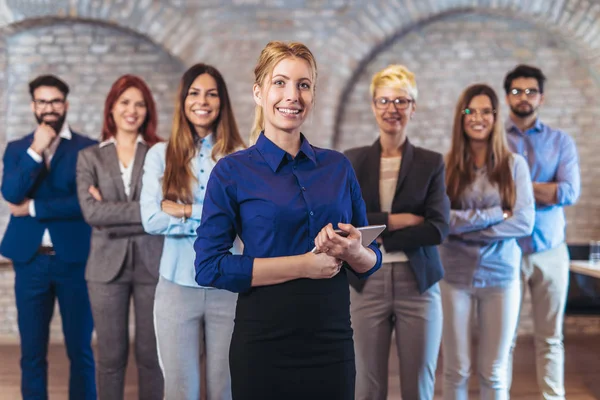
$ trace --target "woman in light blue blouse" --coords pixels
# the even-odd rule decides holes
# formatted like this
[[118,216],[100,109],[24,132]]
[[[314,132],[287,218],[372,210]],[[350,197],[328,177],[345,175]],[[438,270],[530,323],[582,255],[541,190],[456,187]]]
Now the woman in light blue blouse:
[[165,381],[165,398],[171,400],[197,400],[200,395],[200,361],[202,354],[206,352],[206,378],[208,399],[231,399],[231,394],[228,355],[237,295],[229,291],[199,287],[195,280],[193,244],[200,221],[208,178],[217,160],[245,146],[238,132],[225,83],[220,73],[213,67],[198,63],[186,71],[181,79],[170,141],[154,146],[148,153],[145,160],[140,202],[143,227],[147,232],[165,236],[154,306],[154,316],[159,358]]
[[520,297],[519,271],[521,252],[516,239],[531,233],[534,221],[534,201],[528,166],[522,156],[510,153],[498,113],[498,99],[493,89],[486,85],[478,84],[469,87],[461,94],[455,113],[451,150],[447,156],[446,175],[447,191],[451,202],[450,235],[439,248],[446,275],[441,284],[443,314],[444,399],[468,399],[468,382],[471,366],[471,319],[475,314],[479,323],[477,371],[482,399],[508,399],[507,366],[511,341],[517,325]]

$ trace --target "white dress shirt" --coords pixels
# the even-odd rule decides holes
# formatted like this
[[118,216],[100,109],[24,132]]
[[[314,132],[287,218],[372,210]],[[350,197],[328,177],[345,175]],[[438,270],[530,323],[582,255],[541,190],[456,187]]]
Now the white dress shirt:
[[[131,186],[131,180],[137,147],[138,143],[145,143],[143,136],[138,134],[135,145],[134,151],[134,155],[132,159],[126,168],[119,159],[119,166],[123,183],[125,193],[127,197],[129,197]],[[114,136],[109,139],[100,143],[99,146],[101,148],[105,147],[111,144],[116,146],[117,142]]]
[[[69,126],[65,121],[58,136],[62,140],[72,140],[72,134]],[[27,153],[32,159],[38,163],[44,162],[43,156],[38,154],[37,154],[31,147],[27,149]],[[48,230],[46,229],[43,235],[41,245],[44,246],[51,247],[53,246],[51,238]],[[34,199],[31,199],[28,205],[29,209],[29,215],[33,217],[36,216]],[[55,154],[50,154],[50,161],[52,157]]]

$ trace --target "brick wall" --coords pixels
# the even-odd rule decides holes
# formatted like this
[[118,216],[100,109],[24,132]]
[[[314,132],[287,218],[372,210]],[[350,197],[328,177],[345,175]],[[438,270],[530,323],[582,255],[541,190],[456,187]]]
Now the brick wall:
[[[260,50],[269,40],[302,40],[314,51],[320,69],[315,112],[304,130],[315,145],[342,149],[370,143],[377,135],[369,107],[368,82],[374,71],[392,62],[402,62],[416,71],[421,94],[416,117],[408,133],[414,142],[443,152],[448,148],[450,116],[459,93],[469,82],[486,81],[500,91],[502,78],[507,70],[520,61],[538,63],[549,76],[547,103],[542,110],[544,121],[568,131],[578,143],[582,163],[583,189],[580,204],[568,210],[569,240],[586,242],[591,237],[600,238],[600,224],[596,222],[600,209],[594,181],[598,172],[592,157],[598,145],[593,123],[597,116],[600,66],[599,2],[574,0],[549,1],[379,0],[359,2],[344,0],[210,0],[196,1],[184,0],[78,1],[0,0],[0,152],[7,141],[21,136],[34,127],[25,83],[40,72],[55,72],[71,84],[69,120],[73,128],[93,137],[98,137],[104,98],[112,82],[123,73],[136,73],[148,81],[158,103],[161,135],[168,136],[173,99],[181,71],[198,60],[218,66],[226,79],[241,132],[249,132],[254,106],[251,94],[252,70]],[[0,337],[15,337],[12,270],[0,271]],[[568,319],[567,330],[600,332],[598,320]],[[6,224],[8,210],[0,199],[0,236]],[[53,337],[61,337],[58,317],[53,324]],[[530,331],[530,319],[523,320],[523,331]]]

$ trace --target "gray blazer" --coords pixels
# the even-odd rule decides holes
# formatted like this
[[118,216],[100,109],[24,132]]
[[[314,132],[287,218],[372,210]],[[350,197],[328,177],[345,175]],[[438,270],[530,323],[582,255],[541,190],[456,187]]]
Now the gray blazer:
[[[130,196],[126,197],[115,145],[110,143],[102,147],[95,145],[79,152],[76,169],[78,198],[84,218],[92,227],[91,248],[87,264],[85,276],[86,280],[97,282],[109,282],[117,276],[125,260],[128,249],[132,249],[136,266],[143,266],[157,279],[164,237],[146,234],[142,226],[139,199],[142,182],[142,170],[148,146],[140,142],[137,146],[131,179]],[[96,201],[87,190],[93,185],[98,188],[102,196],[103,201]]]

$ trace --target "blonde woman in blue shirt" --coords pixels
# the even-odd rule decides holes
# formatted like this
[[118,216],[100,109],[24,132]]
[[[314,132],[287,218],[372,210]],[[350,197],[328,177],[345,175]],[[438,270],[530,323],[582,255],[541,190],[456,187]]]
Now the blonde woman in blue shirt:
[[447,156],[446,173],[447,192],[451,202],[450,223],[450,235],[439,248],[446,275],[440,284],[444,317],[443,328],[443,344],[444,376],[443,395],[445,400],[468,398],[468,382],[471,366],[471,318],[474,313],[479,321],[477,374],[479,378],[481,399],[508,400],[507,379],[509,352],[519,313],[520,293],[519,273],[521,252],[516,240],[531,233],[534,221],[534,201],[528,166],[522,156],[510,153],[503,127],[498,116],[499,103],[496,93],[488,85],[479,84],[468,87],[462,94],[456,107],[451,149]]
[[200,361],[202,354],[206,352],[206,376],[208,400],[223,400],[231,398],[231,391],[228,355],[237,295],[228,291],[201,287],[195,282],[194,253],[193,244],[200,221],[208,178],[217,160],[245,146],[239,134],[224,81],[221,75],[213,66],[198,63],[186,71],[181,79],[170,140],[153,147],[147,154],[144,167],[143,184],[140,202],[143,226],[147,232],[165,236],[154,306],[154,317],[159,357],[165,380],[165,398],[172,400],[197,400],[200,395]]

